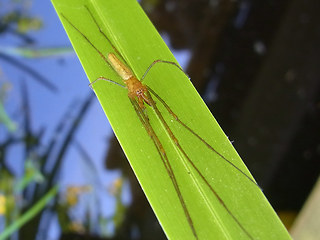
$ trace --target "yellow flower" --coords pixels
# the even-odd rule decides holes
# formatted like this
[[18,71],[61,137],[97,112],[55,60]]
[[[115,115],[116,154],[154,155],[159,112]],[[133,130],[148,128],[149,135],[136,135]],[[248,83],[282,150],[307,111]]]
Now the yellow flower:
[[118,195],[121,191],[123,183],[123,179],[122,178],[118,178],[112,183],[111,188],[110,186],[108,190],[110,194],[114,195]]
[[92,191],[90,186],[70,186],[67,188],[66,197],[66,201],[68,205],[73,206],[77,204],[78,202],[79,193],[80,194],[86,192]]
[[4,195],[0,194],[0,215],[4,215],[6,211],[6,199]]
[[69,230],[74,232],[81,233],[85,233],[85,228],[81,223],[75,222],[71,222],[69,225]]

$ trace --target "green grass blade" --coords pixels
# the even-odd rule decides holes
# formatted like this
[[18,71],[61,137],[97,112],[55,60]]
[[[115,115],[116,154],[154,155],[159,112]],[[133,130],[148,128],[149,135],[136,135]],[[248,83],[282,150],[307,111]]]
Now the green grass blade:
[[56,186],[49,190],[47,194],[42,197],[37,203],[33,205],[31,209],[30,209],[26,212],[13,223],[9,226],[1,233],[0,234],[0,240],[2,240],[7,239],[10,235],[19,230],[19,228],[29,221],[44,208],[49,201],[54,198],[58,191],[58,186]]
[[4,103],[0,101],[0,124],[1,124],[5,125],[7,129],[11,132],[14,132],[17,128],[16,124],[11,120],[7,113],[3,104]]
[[[100,33],[87,11],[85,5],[92,11],[102,29],[114,44],[139,79],[150,64],[157,59],[175,61],[173,56],[138,4],[135,0],[67,0],[52,0],[91,83],[101,75],[120,83],[121,79],[114,72],[100,57],[88,43],[61,15],[65,16],[86,35],[103,54],[114,52],[112,48]],[[153,143],[140,122],[127,96],[127,91],[114,84],[101,81],[94,84],[95,92],[132,167],[168,238],[173,239],[194,239],[192,231],[181,206],[178,196]],[[189,156],[244,228],[249,232],[253,239],[290,239],[289,235],[258,187],[251,183],[245,177],[210,150],[171,117],[163,106],[155,99],[159,109]],[[178,183],[194,224],[199,239],[250,239],[240,228],[176,147],[166,132],[163,126],[151,108],[146,108],[150,121],[165,149],[174,170]],[[249,173],[229,141],[186,76],[171,64],[158,64],[149,72],[144,82],[160,95],[179,117],[185,123],[213,146],[218,151],[249,175]]]

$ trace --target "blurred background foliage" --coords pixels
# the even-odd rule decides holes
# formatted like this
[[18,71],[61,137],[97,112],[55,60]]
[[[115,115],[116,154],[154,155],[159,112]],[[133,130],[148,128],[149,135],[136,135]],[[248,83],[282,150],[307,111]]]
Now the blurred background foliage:
[[[185,70],[213,113],[258,182],[269,200],[289,229],[293,220],[302,207],[319,175],[320,163],[320,126],[319,67],[320,57],[319,0],[267,0],[263,1],[245,0],[141,0],[140,3],[156,27],[170,43],[171,49],[177,52],[184,50],[188,58]],[[94,98],[92,93],[79,102],[77,109],[70,101],[62,110],[66,112],[55,125],[53,133],[44,141],[45,126],[39,129],[34,129],[30,97],[26,82],[21,82],[20,86],[12,85],[12,79],[1,66],[1,62],[5,62],[24,72],[44,87],[45,91],[56,93],[59,89],[49,76],[44,76],[26,64],[27,60],[38,57],[63,56],[71,51],[69,47],[38,49],[32,35],[35,31],[40,31],[45,24],[40,18],[29,14],[33,1],[23,0],[0,2],[0,36],[10,34],[16,37],[20,43],[0,47],[0,230],[0,239],[3,232],[37,204],[44,196],[59,184],[59,176],[69,148],[74,146],[90,167],[94,160],[74,138]],[[107,218],[100,214],[93,214],[92,208],[98,206],[96,193],[90,185],[60,186],[58,193],[51,195],[46,207],[34,210],[35,214],[11,235],[11,239],[47,239],[51,218],[57,218],[61,231],[60,239],[166,239],[115,138],[109,138],[105,156],[105,168],[111,171],[122,170],[118,178],[103,190],[110,193],[115,199],[114,214]],[[8,161],[8,153],[18,145],[21,150],[16,158],[22,158],[23,170],[19,175]],[[8,110],[6,101],[13,87],[20,89],[21,100],[19,109]],[[130,206],[123,202],[124,182],[130,182],[131,200]],[[83,218],[77,219],[77,211],[84,211]],[[4,5],[11,6],[5,10],[1,9]],[[89,170],[95,176],[93,167]],[[60,24],[57,17],[56,24]]]

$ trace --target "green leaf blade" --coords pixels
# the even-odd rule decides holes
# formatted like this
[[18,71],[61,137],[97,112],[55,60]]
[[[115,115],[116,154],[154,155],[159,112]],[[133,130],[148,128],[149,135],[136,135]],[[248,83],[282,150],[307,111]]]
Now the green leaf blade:
[[[94,84],[94,88],[97,96],[137,177],[163,228],[170,239],[195,239],[171,180],[162,162],[154,144],[143,127],[129,101],[126,90],[114,84],[101,81]],[[64,0],[52,0],[59,15],[63,14],[83,32],[97,47],[105,55],[114,51],[100,33],[86,10],[85,5],[92,11],[102,29],[111,40],[138,78],[142,76],[150,64],[155,60],[160,59],[170,61],[175,61],[173,56],[141,9],[136,1],[126,0],[118,1],[114,0],[104,1],[71,0],[66,3]],[[290,239],[288,234],[263,195],[260,189],[208,148],[170,116],[160,102],[155,99],[157,106],[188,155],[233,214],[253,239]],[[163,145],[176,176],[180,188],[190,214],[199,239],[250,239],[246,233],[241,229],[186,159],[169,136],[165,128],[151,107],[147,107],[146,111],[150,119],[151,124]],[[187,77],[173,65],[158,63],[151,69],[143,82],[149,86],[158,93],[179,117],[184,122],[218,151],[250,176],[245,166]],[[120,83],[122,81],[108,65],[104,62],[90,45],[62,17],[61,19],[91,83],[101,75]]]

